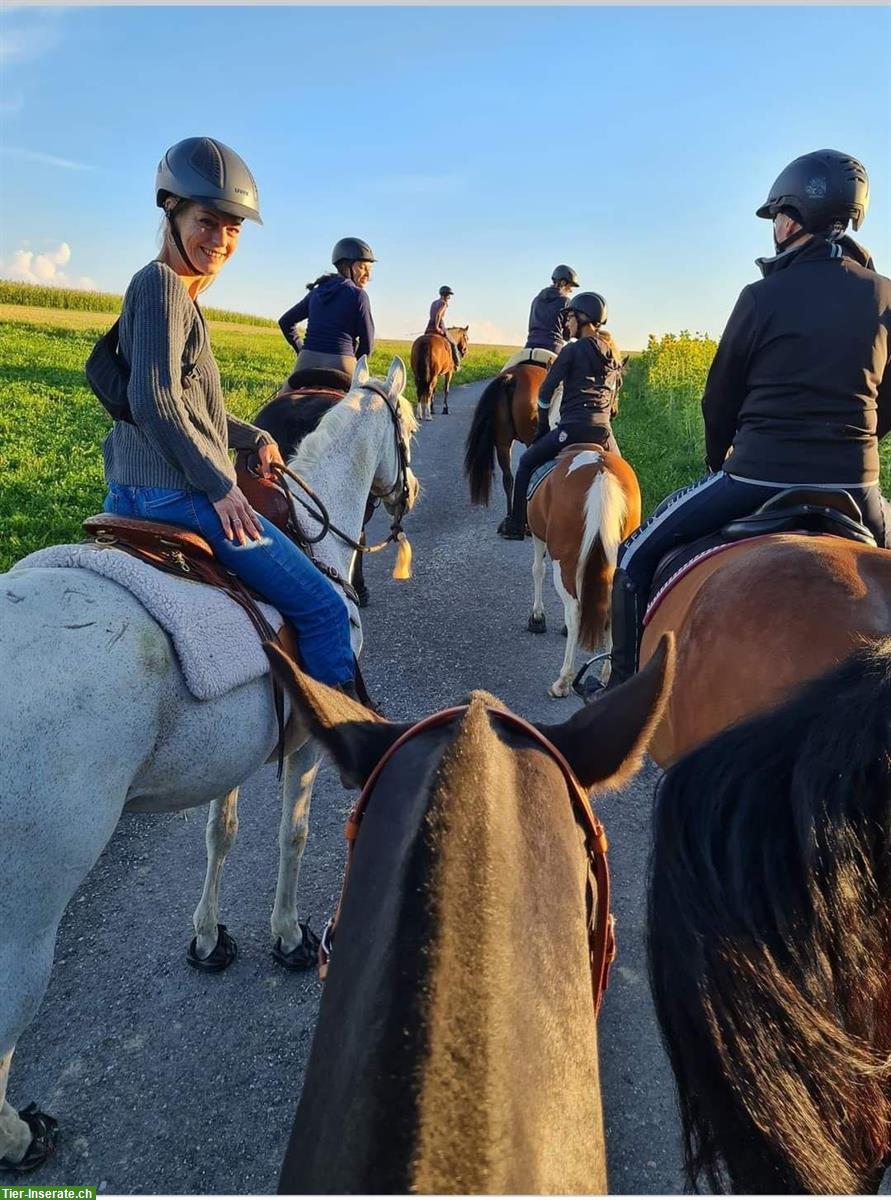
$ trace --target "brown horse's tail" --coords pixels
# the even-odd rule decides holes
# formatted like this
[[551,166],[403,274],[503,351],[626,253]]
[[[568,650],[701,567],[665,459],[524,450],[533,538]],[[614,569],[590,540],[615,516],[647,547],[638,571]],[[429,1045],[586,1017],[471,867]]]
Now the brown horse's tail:
[[491,486],[494,475],[496,447],[496,419],[499,405],[504,405],[509,421],[510,417],[510,406],[516,381],[512,374],[502,373],[495,377],[484,389],[476,406],[465,446],[464,471],[469,483],[472,505],[489,505]]
[[594,476],[585,500],[584,522],[576,576],[576,593],[580,608],[579,644],[582,648],[594,650],[600,646],[606,626],[609,608],[610,588],[627,513],[628,503],[619,479],[604,467]]
[[783,705],[715,736],[669,769],[657,792],[648,896],[649,978],[662,1035],[675,1074],[682,1121],[688,1182],[694,1187],[703,1177],[715,1190],[736,1192],[854,1194],[877,1190],[891,1128],[891,1054],[889,864],[891,860],[891,638],[859,651],[841,666],[805,686]]

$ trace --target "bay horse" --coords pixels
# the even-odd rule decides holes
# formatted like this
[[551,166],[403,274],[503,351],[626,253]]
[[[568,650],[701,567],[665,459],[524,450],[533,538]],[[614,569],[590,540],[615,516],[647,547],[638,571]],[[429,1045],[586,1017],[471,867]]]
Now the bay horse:
[[538,393],[546,373],[545,364],[525,362],[504,370],[485,387],[477,403],[465,444],[464,472],[469,484],[472,505],[489,505],[496,460],[500,468],[508,515],[510,515],[513,484],[511,464],[511,449],[515,440],[528,447],[534,439],[537,426]]
[[[230,961],[235,949],[219,922],[219,890],[222,864],[236,837],[238,786],[269,759],[279,738],[268,674],[214,699],[197,701],[188,690],[168,636],[130,592],[97,573],[82,569],[30,566],[27,559],[2,577],[0,592],[2,694],[0,698],[0,1090],[0,1166],[22,1171],[40,1165],[55,1142],[51,1119],[30,1106],[21,1116],[5,1097],[14,1047],[38,1009],[50,976],[57,928],[66,906],[110,838],[123,811],[171,811],[209,803],[207,879],[194,919],[196,956]],[[410,469],[409,437],[416,427],[411,406],[403,395],[407,375],[402,361],[395,357],[385,381],[371,380],[364,355],[353,373],[351,391],[302,443],[290,466],[314,489],[338,527],[355,540],[370,489],[395,513],[416,501],[419,484]],[[314,961],[317,941],[298,917],[297,886],[320,752],[298,721],[294,726],[283,774],[279,877],[271,924],[279,960],[305,966]],[[316,561],[347,576],[352,549],[329,533],[316,547]],[[353,653],[361,652],[361,624],[352,622]]]
[[[448,397],[451,378],[455,371],[454,361],[450,347],[441,334],[424,334],[415,339],[411,348],[410,361],[417,391],[417,416],[419,420],[431,420],[435,410],[434,399],[439,376],[444,379],[443,415],[449,415]],[[457,347],[460,359],[467,354],[469,326],[461,327],[453,326],[447,328]]]
[[648,894],[648,951],[654,1003],[678,1089],[687,1179],[692,1188],[704,1182],[715,1192],[769,1193],[864,1194],[878,1191],[891,1150],[891,637],[865,642],[841,665],[804,684],[781,705],[724,731],[681,759],[669,770],[658,788]]
[[664,632],[672,630],[677,638],[677,681],[651,749],[652,757],[663,767],[733,722],[778,703],[794,686],[840,663],[863,637],[882,637],[891,627],[891,552],[828,534],[777,533],[733,544],[691,568],[655,607],[643,633],[640,662],[644,663]]
[[384,723],[340,693],[310,680],[275,646],[267,652],[314,735],[331,754],[348,786],[371,785],[356,836],[307,1070],[278,1189],[286,1194],[603,1193],[607,1186],[592,959],[589,922],[605,893],[591,867],[581,815],[569,800],[566,776],[552,750],[555,746],[583,790],[612,786],[636,773],[671,680],[672,648],[668,638],[643,673],[562,724],[528,727],[485,691],[471,693],[467,705],[416,725]]
[[527,627],[531,633],[546,633],[542,594],[546,552],[552,561],[554,586],[563,603],[566,634],[564,658],[558,678],[546,689],[552,698],[562,698],[571,694],[576,647],[595,650],[603,643],[606,654],[610,651],[609,618],[612,579],[619,545],[641,522],[641,495],[637,477],[627,460],[598,446],[572,445],[558,454],[555,466],[537,487],[528,503],[527,518],[533,539],[533,559],[534,603]]

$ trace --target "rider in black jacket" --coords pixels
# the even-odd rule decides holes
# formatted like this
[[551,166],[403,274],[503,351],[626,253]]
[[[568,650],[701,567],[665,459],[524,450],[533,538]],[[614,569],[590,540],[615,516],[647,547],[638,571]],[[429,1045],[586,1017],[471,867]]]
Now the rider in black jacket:
[[[607,320],[608,311],[605,299],[597,293],[581,292],[568,302],[570,334],[578,339],[565,345],[550,368],[539,392],[537,433],[534,442],[521,458],[514,482],[511,513],[497,529],[500,535],[510,540],[523,540],[525,533],[527,491],[532,472],[569,445],[594,442],[615,453],[620,453],[611,428],[611,419],[617,411],[623,364],[613,341],[601,327]],[[549,430],[549,409],[554,392],[562,382],[563,389],[559,423],[555,429]]]
[[781,173],[755,215],[773,221],[776,255],[757,261],[764,278],[744,288],[731,315],[709,373],[702,403],[709,475],[667,498],[620,547],[613,587],[610,688],[636,672],[642,616],[658,561],[672,548],[715,531],[730,521],[751,513],[782,490],[797,485],[813,489],[846,489],[856,501],[879,546],[891,547],[891,505],[879,492],[878,442],[891,428],[891,371],[888,367],[891,330],[891,281],[875,272],[868,252],[843,234],[850,220],[857,231],[866,216],[870,196],[865,168],[854,158],[828,149],[798,157]]

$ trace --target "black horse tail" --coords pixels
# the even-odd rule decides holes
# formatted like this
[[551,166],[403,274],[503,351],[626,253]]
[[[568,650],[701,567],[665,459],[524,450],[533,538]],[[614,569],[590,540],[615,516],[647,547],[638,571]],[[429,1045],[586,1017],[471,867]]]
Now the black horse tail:
[[712,1188],[752,1193],[852,1194],[877,1190],[891,1122],[891,1017],[887,992],[891,941],[891,637],[858,650],[842,666],[807,684],[781,707],[727,730],[681,760],[665,775],[657,797],[648,898],[648,946],[650,977],[656,1011],[678,1088],[688,1182],[695,1188],[704,1176]]
[[464,472],[470,486],[471,503],[475,505],[489,505],[492,481],[494,476],[496,447],[496,413],[499,404],[505,404],[510,420],[510,406],[516,381],[512,374],[502,373],[495,377],[484,389],[477,403],[465,445]]

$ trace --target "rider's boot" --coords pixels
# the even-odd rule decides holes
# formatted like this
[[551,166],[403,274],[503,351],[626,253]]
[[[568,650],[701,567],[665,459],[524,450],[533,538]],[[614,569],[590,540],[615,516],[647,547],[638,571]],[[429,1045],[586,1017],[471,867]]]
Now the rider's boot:
[[497,533],[504,538],[508,540],[524,540],[525,534],[525,522],[521,524],[512,516],[507,516],[497,528]]

